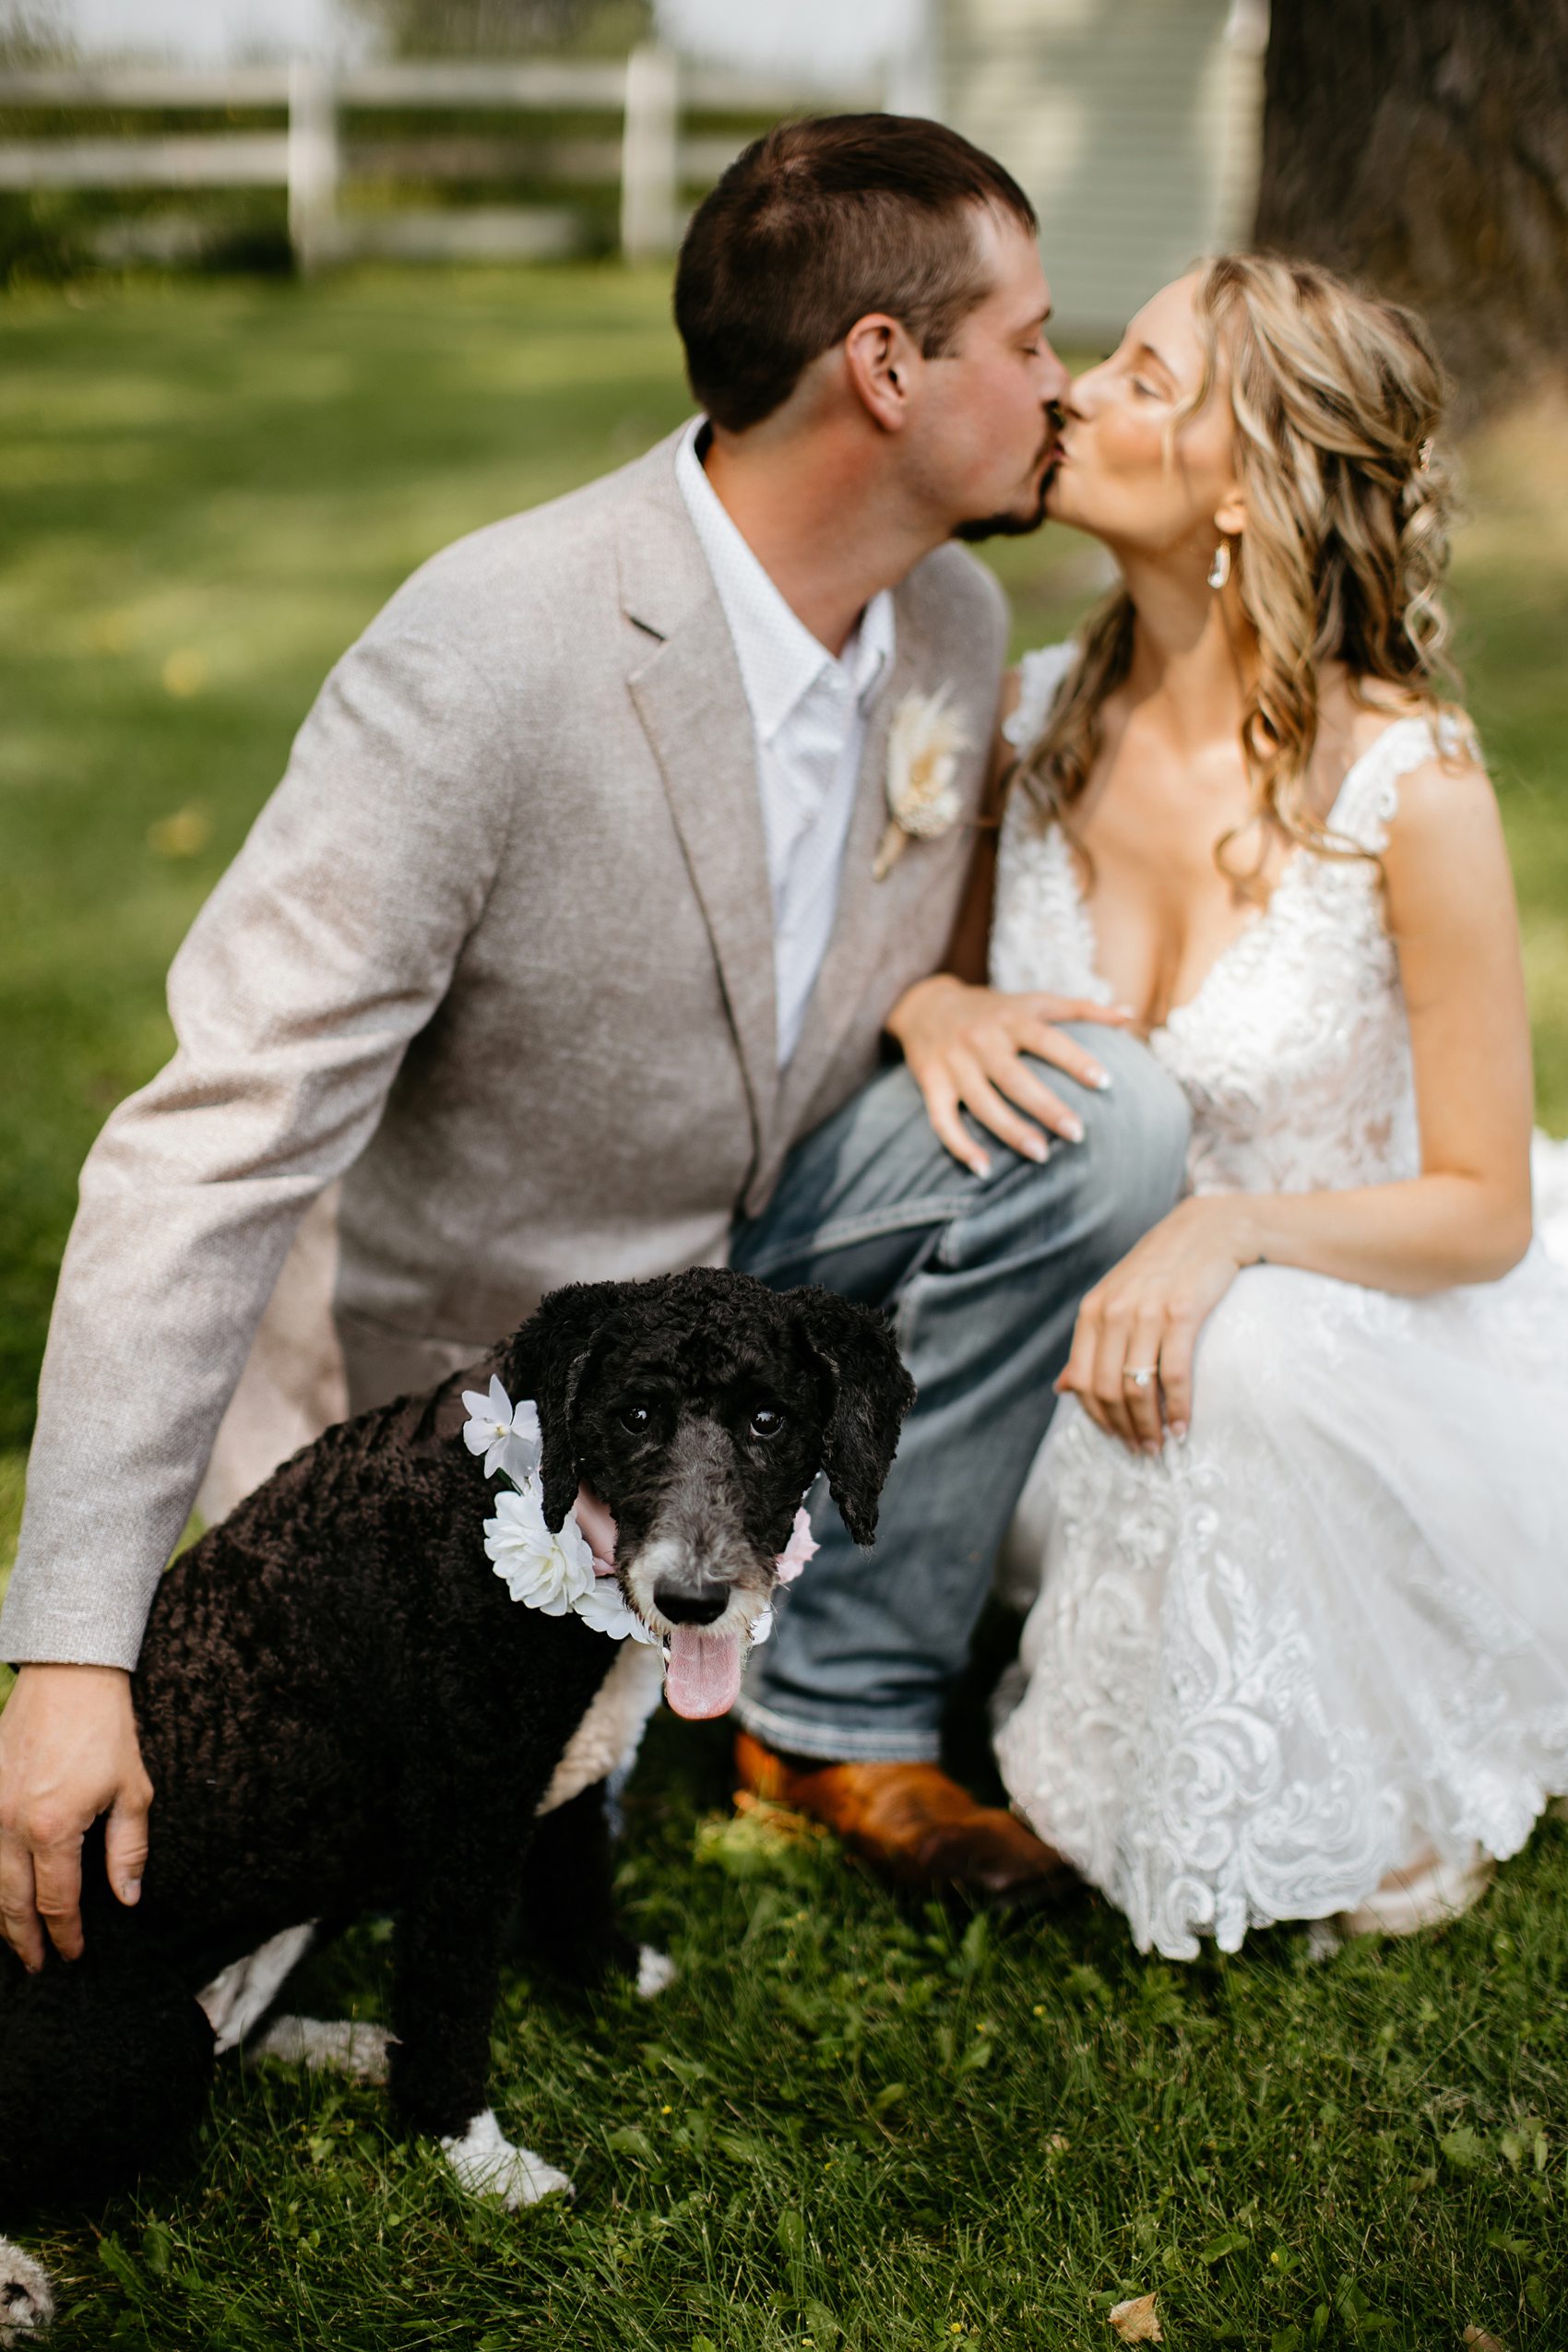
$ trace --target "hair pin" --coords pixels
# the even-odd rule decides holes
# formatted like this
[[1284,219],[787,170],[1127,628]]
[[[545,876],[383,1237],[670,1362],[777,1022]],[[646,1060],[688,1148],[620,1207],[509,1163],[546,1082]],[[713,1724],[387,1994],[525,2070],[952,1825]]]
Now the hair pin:
[[1433,440],[1430,436],[1423,439],[1420,445],[1417,457],[1417,469],[1423,474],[1430,472],[1433,453]]

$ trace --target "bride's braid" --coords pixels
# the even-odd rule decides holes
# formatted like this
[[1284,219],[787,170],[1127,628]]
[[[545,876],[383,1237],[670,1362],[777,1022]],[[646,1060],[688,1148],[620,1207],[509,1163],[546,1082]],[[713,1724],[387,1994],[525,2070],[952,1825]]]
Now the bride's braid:
[[[1247,523],[1235,552],[1241,604],[1258,636],[1258,671],[1241,724],[1255,810],[1291,840],[1327,853],[1349,848],[1332,839],[1308,802],[1307,778],[1317,734],[1320,665],[1337,659],[1354,682],[1379,680],[1440,711],[1449,682],[1442,661],[1449,631],[1442,588],[1448,564],[1452,491],[1446,462],[1434,442],[1444,398],[1443,374],[1425,327],[1409,311],[1359,293],[1320,266],[1237,254],[1208,262],[1198,283],[1197,312],[1206,348],[1205,377],[1186,413],[1196,412],[1222,375],[1234,414],[1236,463]],[[1115,590],[1079,631],[1077,658],[1039,740],[1020,763],[1016,778],[1046,816],[1068,823],[1099,753],[1100,708],[1130,668],[1134,614],[1125,588]]]

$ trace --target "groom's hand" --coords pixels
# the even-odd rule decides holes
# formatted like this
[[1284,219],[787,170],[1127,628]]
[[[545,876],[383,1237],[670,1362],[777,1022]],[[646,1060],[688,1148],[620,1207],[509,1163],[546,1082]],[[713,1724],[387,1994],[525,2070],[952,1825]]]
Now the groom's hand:
[[1126,1028],[1133,1017],[1126,1010],[1041,992],[1010,993],[965,982],[951,973],[938,973],[911,986],[895,1005],[886,1022],[922,1095],[932,1128],[950,1154],[977,1176],[989,1172],[989,1157],[962,1123],[962,1109],[1019,1155],[1040,1162],[1048,1154],[1047,1133],[1078,1143],[1084,1131],[1077,1115],[1036,1076],[1021,1057],[1028,1054],[1059,1067],[1086,1087],[1108,1087],[1110,1077],[1093,1055],[1058,1025],[1067,1021]]
[[127,1672],[94,1665],[24,1664],[0,1720],[0,1932],[30,1971],[43,1967],[46,1933],[62,1957],[73,1960],[82,1953],[81,1852],[85,1833],[101,1814],[108,1812],[105,1858],[111,1888],[123,1904],[137,1901],[148,1851],[148,1817],[153,1793],[140,1757]]

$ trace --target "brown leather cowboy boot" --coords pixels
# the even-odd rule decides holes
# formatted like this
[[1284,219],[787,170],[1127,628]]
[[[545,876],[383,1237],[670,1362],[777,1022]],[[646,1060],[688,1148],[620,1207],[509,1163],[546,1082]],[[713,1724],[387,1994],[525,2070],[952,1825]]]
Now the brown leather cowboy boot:
[[922,1891],[956,1888],[993,1902],[1031,1902],[1062,1890],[1074,1877],[1070,1866],[1010,1812],[980,1804],[936,1765],[918,1763],[824,1763],[774,1753],[744,1731],[736,1738],[736,1764],[742,1787],[754,1796],[796,1809],[828,1825],[849,1850],[894,1884]]

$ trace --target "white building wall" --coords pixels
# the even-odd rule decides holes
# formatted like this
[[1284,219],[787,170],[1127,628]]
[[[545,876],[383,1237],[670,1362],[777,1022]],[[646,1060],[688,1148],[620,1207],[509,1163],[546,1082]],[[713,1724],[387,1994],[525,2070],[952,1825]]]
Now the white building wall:
[[1245,242],[1252,216],[1263,94],[1257,9],[1228,0],[934,0],[944,115],[1004,162],[1027,189],[1040,214],[1042,255],[1056,301],[1059,333],[1067,340],[1111,339],[1144,300],[1201,253]]

